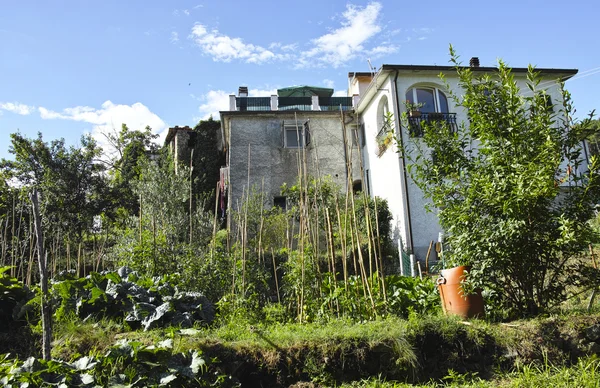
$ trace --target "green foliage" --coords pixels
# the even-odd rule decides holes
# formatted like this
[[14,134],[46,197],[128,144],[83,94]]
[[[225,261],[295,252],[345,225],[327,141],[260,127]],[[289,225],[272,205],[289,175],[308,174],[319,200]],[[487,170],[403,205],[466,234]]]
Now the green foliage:
[[455,133],[444,121],[424,124],[424,139],[415,139],[402,151],[412,162],[409,168],[412,177],[438,210],[440,224],[447,233],[445,256],[450,264],[473,266],[469,278],[472,286],[483,288],[490,303],[498,313],[518,315],[539,313],[565,300],[567,285],[588,285],[598,281],[598,274],[575,258],[593,238],[588,221],[594,214],[594,206],[600,199],[599,159],[593,157],[589,166],[585,165],[581,146],[587,131],[573,126],[570,96],[559,84],[563,97],[556,113],[547,107],[549,95],[541,86],[539,74],[531,66],[527,75],[527,92],[521,93],[509,68],[500,60],[497,73],[487,74],[459,66],[458,58],[451,47],[451,60],[457,67],[461,96],[450,93],[455,105],[467,112],[469,124],[462,124]]
[[211,117],[207,120],[201,120],[194,128],[195,137],[193,141],[194,158],[193,163],[192,180],[194,183],[194,193],[201,207],[206,211],[210,212],[214,211],[215,197],[215,187],[220,178],[220,168],[226,164],[225,157],[225,153],[220,150],[217,140],[217,134],[221,129],[220,121],[215,120]]
[[121,223],[125,222],[126,218],[139,212],[139,198],[134,191],[134,187],[142,175],[143,167],[148,161],[148,155],[157,153],[157,147],[154,141],[158,136],[153,134],[150,127],[146,127],[144,131],[136,130],[131,130],[123,123],[121,129],[118,133],[117,132],[104,134],[114,150],[113,155],[106,155],[110,161],[111,165],[112,191],[112,203],[108,213],[109,218]]
[[24,325],[26,321],[22,321],[22,314],[24,305],[34,296],[33,292],[20,281],[6,273],[10,270],[10,267],[0,267],[0,330],[19,323]]
[[71,362],[52,360],[47,361],[31,357],[24,361],[12,359],[6,354],[0,361],[0,380],[5,387],[40,387],[54,385],[61,387],[94,387],[98,386],[115,387],[139,387],[158,386],[181,387],[235,387],[240,385],[229,376],[220,374],[215,366],[216,360],[206,359],[200,351],[189,351],[182,353],[174,353],[172,340],[168,339],[155,345],[147,346],[139,342],[123,340],[119,341],[102,356],[85,356]]
[[93,272],[85,278],[76,278],[65,274],[64,279],[53,283],[52,288],[52,293],[58,306],[55,310],[55,318],[59,320],[68,318],[70,314],[74,314],[80,318],[86,318],[91,315],[99,318],[104,317],[124,320],[131,328],[143,327],[145,331],[151,328],[173,325],[185,327],[190,327],[196,322],[203,322],[210,323],[214,317],[213,305],[202,294],[195,292],[182,292],[177,289],[177,275],[165,275],[153,278],[140,276],[124,266],[116,272],[107,272],[102,274]]

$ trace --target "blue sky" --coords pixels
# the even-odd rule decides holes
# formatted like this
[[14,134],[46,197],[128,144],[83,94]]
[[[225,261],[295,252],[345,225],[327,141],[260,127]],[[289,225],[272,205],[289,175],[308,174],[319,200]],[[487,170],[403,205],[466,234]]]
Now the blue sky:
[[276,88],[303,84],[332,87],[339,93],[345,93],[348,71],[368,71],[367,58],[377,68],[383,64],[447,64],[449,43],[453,44],[466,63],[471,56],[479,56],[482,66],[493,66],[500,57],[512,66],[521,67],[531,63],[540,67],[578,68],[581,74],[567,83],[579,115],[600,107],[600,52],[598,48],[600,5],[595,1],[443,1],[431,0],[427,2],[388,0],[374,2],[318,1],[158,1],[154,0],[58,1],[0,0],[0,158],[8,156],[9,134],[18,131],[32,138],[41,130],[46,141],[63,137],[74,145],[83,133],[90,132],[102,142],[101,132],[119,128],[124,121],[135,130],[149,125],[159,134],[170,126],[193,125],[200,119],[227,108],[227,95],[236,92],[239,85],[249,86],[251,95],[270,95]]

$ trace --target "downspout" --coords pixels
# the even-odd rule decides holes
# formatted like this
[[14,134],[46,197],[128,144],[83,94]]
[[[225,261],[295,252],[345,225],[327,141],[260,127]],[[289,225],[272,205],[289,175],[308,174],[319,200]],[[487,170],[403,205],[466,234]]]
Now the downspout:
[[[408,235],[407,247],[409,248],[410,252],[414,254],[412,226],[409,195],[407,181],[407,174],[405,164],[406,165],[404,151],[399,158],[399,167],[403,175],[404,197],[405,207],[408,215],[406,224]],[[400,111],[399,99],[396,88],[399,72],[397,69],[394,80],[391,86],[392,90],[392,95],[395,100],[395,122],[398,133],[398,137],[401,149],[404,149],[402,130],[399,119]]]

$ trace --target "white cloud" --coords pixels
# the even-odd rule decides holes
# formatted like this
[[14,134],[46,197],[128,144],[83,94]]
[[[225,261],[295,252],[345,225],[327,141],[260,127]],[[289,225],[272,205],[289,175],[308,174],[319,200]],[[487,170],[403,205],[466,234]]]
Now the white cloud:
[[211,90],[199,99],[204,102],[199,106],[200,118],[204,120],[204,119],[208,119],[211,115],[215,119],[219,119],[219,111],[229,110],[229,95],[234,93],[227,92],[220,90]]
[[183,13],[187,16],[191,15],[190,14],[189,10],[185,9],[184,11],[183,9]]
[[179,42],[179,37],[177,32],[173,31],[171,33],[171,37],[170,39],[171,43],[175,44],[175,43]]
[[335,82],[332,80],[328,79],[324,79],[322,82],[325,87],[334,89]]
[[254,63],[258,64],[270,61],[276,59],[282,59],[282,57],[263,47],[243,42],[242,38],[232,38],[226,35],[221,34],[216,29],[208,31],[204,25],[200,24],[196,24],[192,29],[191,37],[199,47],[203,50],[205,54],[212,56],[214,61],[229,62],[234,59],[239,59],[249,63]]
[[195,6],[194,5],[193,9],[197,9],[203,7],[203,5],[199,4]]
[[352,5],[347,5],[346,11],[342,14],[343,19],[341,27],[316,39],[312,40],[313,48],[303,53],[300,60],[300,67],[307,67],[311,65],[323,65],[332,66],[336,68],[344,64],[358,55],[366,51],[364,46],[368,40],[372,38],[381,32],[382,28],[378,21],[382,5],[377,2],[372,2],[365,7],[361,7]]
[[[195,96],[191,97],[201,101],[202,103],[199,107],[200,119],[204,120],[209,118],[211,115],[216,120],[220,118],[219,112],[229,110],[229,96],[236,93],[219,90],[212,90],[199,98]],[[269,97],[277,94],[277,88],[271,89],[249,89],[248,94],[251,97]]]
[[394,53],[398,51],[398,47],[397,46],[387,45],[381,45],[368,50],[369,55],[376,58],[385,55]]
[[65,109],[61,112],[56,112],[39,106],[38,110],[42,119],[59,119],[77,121],[92,124],[91,134],[105,150],[110,153],[111,149],[105,138],[104,134],[119,130],[124,122],[131,130],[143,130],[146,126],[150,126],[154,133],[160,134],[158,141],[162,142],[166,133],[167,125],[162,119],[143,104],[138,102],[131,105],[115,104],[108,100],[102,104],[100,109],[87,106],[79,106]]
[[16,102],[6,102],[4,103],[0,102],[0,110],[5,110],[16,114],[23,115],[28,115],[35,111],[35,107],[20,103]]

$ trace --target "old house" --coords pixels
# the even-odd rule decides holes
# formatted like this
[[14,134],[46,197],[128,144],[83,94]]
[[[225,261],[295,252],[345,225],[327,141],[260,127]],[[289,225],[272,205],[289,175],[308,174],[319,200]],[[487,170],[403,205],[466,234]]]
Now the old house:
[[[361,96],[355,107],[357,121],[361,124],[364,140],[361,147],[364,163],[366,190],[372,195],[387,199],[394,218],[394,237],[404,252],[402,266],[404,274],[413,274],[416,260],[424,261],[432,241],[438,241],[442,236],[436,213],[426,211],[426,200],[407,172],[407,157],[398,153],[395,145],[390,141],[392,137],[410,147],[411,141],[418,140],[423,134],[421,124],[433,120],[442,120],[455,128],[460,122],[469,123],[465,112],[454,105],[445,84],[440,81],[439,74],[443,73],[449,86],[455,93],[460,94],[456,69],[451,66],[409,65],[386,65],[376,73],[349,73],[349,93]],[[550,109],[557,104],[562,104],[562,98],[556,81],[569,79],[578,72],[574,69],[560,69],[538,68],[549,97],[548,104]],[[526,90],[527,68],[513,68],[512,72],[522,90]],[[471,58],[470,67],[475,72],[490,73],[496,71],[496,67],[480,67],[478,58]],[[400,118],[403,112],[407,112],[408,125],[402,125]],[[408,111],[412,107],[418,107],[419,114],[410,115]],[[430,258],[435,260],[435,250],[431,250]]]
[[268,205],[286,207],[286,198],[281,196],[280,188],[285,183],[292,185],[296,183],[299,173],[314,177],[330,176],[334,182],[344,189],[349,181],[359,186],[361,182],[360,169],[348,169],[350,162],[358,157],[358,142],[355,137],[357,124],[353,111],[353,99],[349,97],[332,97],[333,89],[306,86],[278,89],[277,94],[267,97],[248,97],[247,87],[240,87],[238,95],[231,95],[229,110],[220,112],[223,148],[226,152],[225,179],[227,183],[229,208],[234,210],[240,207],[244,197],[253,188],[264,193]]

